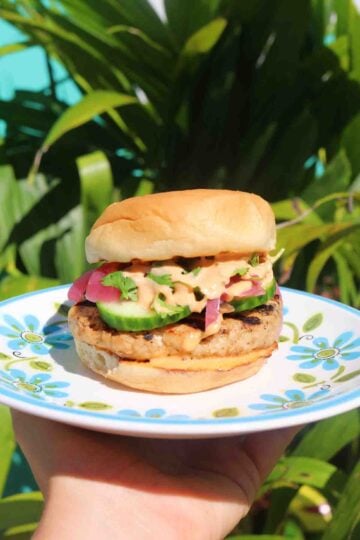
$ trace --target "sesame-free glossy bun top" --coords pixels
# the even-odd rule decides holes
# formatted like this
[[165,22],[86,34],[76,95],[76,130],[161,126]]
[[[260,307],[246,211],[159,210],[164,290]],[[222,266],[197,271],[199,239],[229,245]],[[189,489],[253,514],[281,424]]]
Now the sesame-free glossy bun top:
[[269,204],[263,199],[255,194],[238,191],[203,189],[195,189],[154,194],[131,198],[110,205],[94,224],[86,241],[86,254],[89,262],[107,261],[128,262],[134,259],[146,261],[157,261],[171,259],[179,256],[188,258],[203,256],[212,256],[228,253],[242,254],[256,252],[267,252],[274,249],[276,240],[274,215]]

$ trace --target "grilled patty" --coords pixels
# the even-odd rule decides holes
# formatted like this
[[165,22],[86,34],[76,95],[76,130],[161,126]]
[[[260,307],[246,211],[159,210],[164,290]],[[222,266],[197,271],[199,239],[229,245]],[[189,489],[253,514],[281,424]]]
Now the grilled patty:
[[84,342],[123,358],[137,360],[147,360],[151,358],[183,354],[196,358],[204,358],[210,356],[234,356],[258,349],[269,347],[277,340],[280,333],[282,321],[282,301],[278,294],[272,299],[263,305],[251,310],[225,316],[219,332],[203,339],[202,322],[200,317],[196,315],[183,320],[178,323],[150,331],[142,332],[120,332],[109,327],[102,320],[95,305],[79,304],[72,307],[69,312],[69,326],[74,337]]

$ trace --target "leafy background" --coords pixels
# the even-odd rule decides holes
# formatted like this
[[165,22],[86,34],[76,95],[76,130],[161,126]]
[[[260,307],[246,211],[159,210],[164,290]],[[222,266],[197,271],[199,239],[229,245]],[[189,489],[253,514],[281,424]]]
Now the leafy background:
[[[0,298],[73,280],[87,267],[83,252],[83,239],[95,218],[110,201],[155,191],[196,187],[222,187],[255,191],[271,201],[278,223],[278,245],[287,249],[276,269],[280,283],[332,297],[359,308],[360,246],[360,14],[352,0],[164,0],[165,17],[160,17],[147,0],[16,0],[1,0],[0,17],[22,32],[20,41],[0,47],[0,59],[40,45],[45,55],[50,85],[41,91],[17,90],[11,100],[0,97],[0,118],[7,126],[0,144]],[[359,411],[354,411],[306,428],[266,481],[248,518],[242,522],[232,537],[272,539],[354,539],[360,537]],[[21,455],[15,449],[7,408],[0,408],[0,491],[7,495],[0,501],[0,531],[3,538],[29,539],[41,512],[42,500],[39,492],[16,493],[16,467]],[[72,84],[81,99],[71,106],[61,98],[60,86],[65,80]]]

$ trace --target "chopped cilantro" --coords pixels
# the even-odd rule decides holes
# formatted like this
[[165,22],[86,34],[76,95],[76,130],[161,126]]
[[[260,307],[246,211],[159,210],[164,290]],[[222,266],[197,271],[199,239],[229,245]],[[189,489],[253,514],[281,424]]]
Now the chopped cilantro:
[[257,266],[260,262],[260,257],[258,253],[254,253],[250,259],[249,262],[250,265],[254,267],[255,266]]
[[201,268],[202,267],[195,267],[191,272],[195,277],[198,276],[199,272],[200,274]]
[[126,300],[137,301],[138,298],[137,293],[137,288],[136,284],[132,278],[124,276],[123,272],[119,271],[116,271],[105,276],[102,280],[102,284],[106,286],[111,286],[116,288],[120,290],[122,299]]
[[235,270],[235,272],[231,275],[235,276],[239,276],[241,277],[243,276],[248,272],[248,268],[246,267],[242,267],[244,268],[239,268]]
[[166,285],[171,287],[173,286],[173,282],[170,274],[164,274],[160,275],[149,272],[147,275],[147,277],[156,283],[160,285]]
[[[175,305],[168,304],[165,300],[166,296],[161,293],[156,296],[153,302],[152,307],[155,311],[157,311],[160,316],[162,315],[164,316],[171,315],[183,312],[185,306]],[[158,306],[164,309],[164,307],[167,311],[166,313],[158,312],[157,307]]]

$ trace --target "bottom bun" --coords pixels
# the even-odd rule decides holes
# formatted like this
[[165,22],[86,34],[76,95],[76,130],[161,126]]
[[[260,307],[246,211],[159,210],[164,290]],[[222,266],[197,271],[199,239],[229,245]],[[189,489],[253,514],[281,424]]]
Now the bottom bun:
[[83,341],[75,339],[76,350],[82,362],[93,371],[113,381],[132,388],[155,393],[181,394],[198,392],[227,385],[250,377],[256,374],[264,364],[266,359],[278,347],[276,342],[269,347],[255,350],[236,356],[201,358],[195,358],[180,356],[175,356],[160,358],[154,358],[148,361],[125,360],[116,355],[97,348]]

